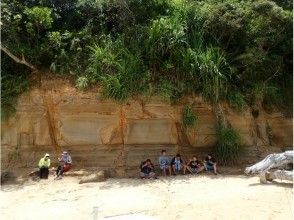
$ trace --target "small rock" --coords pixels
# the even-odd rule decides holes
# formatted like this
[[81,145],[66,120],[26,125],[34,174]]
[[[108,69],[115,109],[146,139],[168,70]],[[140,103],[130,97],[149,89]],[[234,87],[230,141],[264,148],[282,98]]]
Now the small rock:
[[14,173],[10,171],[5,171],[1,173],[1,184],[10,183],[14,183],[16,179],[16,177]]

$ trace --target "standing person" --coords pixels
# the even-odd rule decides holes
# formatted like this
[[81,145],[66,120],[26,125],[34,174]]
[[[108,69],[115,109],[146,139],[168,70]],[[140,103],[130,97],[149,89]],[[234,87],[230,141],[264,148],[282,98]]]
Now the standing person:
[[140,176],[143,180],[145,178],[148,179],[155,179],[154,166],[151,161],[152,160],[148,159],[147,160],[142,162],[140,166]]
[[184,167],[183,162],[181,158],[181,156],[182,155],[178,154],[173,158],[172,157],[171,164],[172,168],[174,175],[175,175],[182,170],[183,170]]
[[194,155],[192,159],[192,161],[191,159],[187,166],[184,167],[184,174],[186,173],[186,169],[188,169],[188,171],[192,174],[197,174],[204,170],[204,168],[203,164],[199,161],[195,155]]
[[161,152],[161,156],[159,158],[159,165],[161,170],[163,170],[164,177],[165,175],[166,177],[166,173],[167,169],[169,171],[169,175],[171,176],[171,172],[170,161],[168,157],[166,155],[166,150],[162,150]]
[[205,162],[204,164],[206,172],[207,171],[214,171],[214,174],[217,175],[217,165],[216,161],[212,156],[212,154],[208,154],[207,157],[206,157],[204,162]]
[[50,156],[47,152],[44,157],[40,159],[39,163],[38,164],[39,170],[39,174],[41,179],[48,179],[49,172],[50,162]]
[[58,159],[60,163],[56,172],[56,179],[61,179],[63,175],[63,173],[68,171],[68,169],[69,171],[72,165],[72,161],[71,157],[67,151],[64,151],[61,155],[60,159],[59,157]]

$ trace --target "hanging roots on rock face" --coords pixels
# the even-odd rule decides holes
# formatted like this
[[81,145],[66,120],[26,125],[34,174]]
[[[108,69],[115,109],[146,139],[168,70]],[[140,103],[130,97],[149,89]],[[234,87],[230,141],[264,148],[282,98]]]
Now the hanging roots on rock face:
[[293,151],[285,151],[287,152],[280,153],[276,153],[268,155],[266,158],[252,166],[246,168],[245,170],[245,174],[249,175],[250,174],[259,174],[261,183],[266,183],[267,181],[271,181],[275,179],[293,181],[293,167],[292,165],[292,170],[285,170],[287,165],[289,164],[293,164]]

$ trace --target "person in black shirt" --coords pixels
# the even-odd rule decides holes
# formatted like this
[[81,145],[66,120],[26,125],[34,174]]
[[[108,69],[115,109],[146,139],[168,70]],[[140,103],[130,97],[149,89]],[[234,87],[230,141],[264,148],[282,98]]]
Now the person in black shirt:
[[190,160],[190,161],[184,168],[184,175],[186,172],[187,169],[191,174],[197,174],[204,170],[204,168],[203,164],[199,161],[195,155],[194,155],[192,160]]
[[204,164],[206,172],[207,171],[214,171],[214,174],[217,174],[217,165],[216,160],[212,157],[211,153],[210,155],[209,153],[205,159]]
[[152,164],[150,159],[146,159],[148,160],[142,162],[140,166],[140,177],[143,179],[153,179],[157,178],[155,176],[154,169],[154,165]]

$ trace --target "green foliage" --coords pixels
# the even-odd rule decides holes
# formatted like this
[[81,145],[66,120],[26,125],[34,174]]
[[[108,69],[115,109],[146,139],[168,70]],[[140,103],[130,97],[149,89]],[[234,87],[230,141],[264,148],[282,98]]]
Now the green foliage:
[[150,58],[150,61],[155,65],[160,65],[160,62],[163,62],[172,56],[177,52],[180,47],[185,47],[186,42],[185,35],[186,24],[183,20],[177,16],[173,17],[162,17],[152,21],[148,31],[148,37],[146,43],[147,52]]
[[[149,92],[161,95],[172,102],[176,102],[185,94],[201,94],[207,101],[215,103],[227,98],[232,106],[240,110],[248,104],[260,102],[265,106],[274,106],[283,109],[292,108],[293,86],[293,31],[292,1],[266,0],[250,0],[246,1],[232,0],[215,1],[209,0],[196,1],[176,0],[150,0],[146,1],[130,0],[123,1],[117,0],[75,0],[51,1],[45,0],[37,1],[3,0],[1,4],[2,32],[2,44],[17,56],[24,57],[40,69],[47,69],[60,74],[70,74],[76,76],[76,86],[81,89],[97,85],[102,86],[105,96],[121,101],[138,94]],[[16,67],[11,72],[20,72]]]
[[186,128],[190,128],[195,126],[198,120],[198,118],[194,111],[193,110],[192,106],[190,105],[186,105],[183,110],[182,116],[182,120],[184,125]]
[[259,84],[254,84],[252,91],[252,96],[254,100],[258,102],[263,104],[265,108],[270,108],[273,106],[281,106],[283,101],[282,93],[281,88],[280,88],[276,85],[269,83],[261,83]]
[[51,16],[52,10],[52,9],[45,7],[41,7],[35,6],[37,7],[30,8],[26,8],[24,11],[24,13],[27,17],[26,28],[28,33],[33,36],[35,34],[39,35],[43,28],[44,29],[50,29],[52,25],[53,20]]
[[224,165],[232,165],[236,163],[240,154],[241,148],[241,139],[240,135],[237,131],[232,128],[222,126],[218,126],[217,129],[217,137],[218,141],[214,149],[214,152],[219,162]]
[[247,106],[246,101],[244,95],[243,96],[240,92],[236,92],[232,91],[228,94],[228,100],[231,107],[232,107],[239,112],[242,112],[246,107]]
[[89,78],[88,80],[87,76],[79,76],[76,81],[76,87],[81,90],[83,90],[87,88],[89,84]]
[[25,76],[21,75],[20,76],[8,75],[3,75],[1,81],[2,85],[1,92],[1,119],[6,119],[8,118],[15,113],[17,101],[18,96],[25,91],[27,91],[29,87],[29,83]]
[[229,80],[230,74],[230,69],[228,64],[223,54],[218,48],[214,48],[208,47],[205,52],[201,52],[198,56],[198,63],[203,87],[202,90],[202,94],[206,99],[211,100],[215,102],[218,102],[220,98],[225,96],[227,88],[226,89],[227,80]]
[[145,71],[143,65],[140,55],[134,54],[129,50],[125,46],[122,40],[119,39],[113,42],[109,37],[104,38],[101,43],[102,44],[90,47],[90,52],[89,65],[87,71],[88,76],[92,83],[97,83],[101,82],[103,89],[104,95],[108,98],[112,98],[118,101],[123,101],[127,98],[133,95],[140,94],[146,91],[147,87],[147,82],[148,76]]
[[[16,65],[5,56],[2,56],[2,60],[6,61],[5,62],[3,66],[2,64],[1,85],[1,119],[4,120],[8,119],[10,116],[14,114],[16,110],[15,108],[17,104],[18,96],[29,89],[29,81],[27,75],[20,72],[23,71],[23,67],[20,65]],[[13,72],[14,69],[20,71],[18,72]]]

